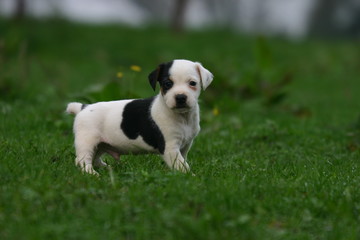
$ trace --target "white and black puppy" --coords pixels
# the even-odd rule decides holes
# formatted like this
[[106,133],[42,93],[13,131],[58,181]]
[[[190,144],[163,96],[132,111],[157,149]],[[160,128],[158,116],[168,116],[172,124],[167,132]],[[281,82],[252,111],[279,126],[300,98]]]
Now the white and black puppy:
[[75,145],[76,151],[76,162],[85,172],[97,174],[92,166],[107,166],[100,158],[102,154],[107,153],[117,159],[124,154],[133,154],[156,153],[161,155],[168,166],[183,172],[191,170],[186,162],[187,154],[192,144],[193,140],[200,130],[198,98],[201,90],[205,90],[213,80],[213,75],[199,63],[186,60],[175,60],[170,62],[161,64],[149,75],[149,81],[154,91],[158,82],[160,86],[160,93],[152,98],[100,102],[88,105],[74,102],[68,104],[66,111],[76,115],[74,122]]

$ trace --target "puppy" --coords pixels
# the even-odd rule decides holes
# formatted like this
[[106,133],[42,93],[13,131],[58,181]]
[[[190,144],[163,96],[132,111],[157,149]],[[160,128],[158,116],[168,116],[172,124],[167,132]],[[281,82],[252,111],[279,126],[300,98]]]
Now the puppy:
[[68,104],[66,111],[76,115],[74,122],[75,145],[76,151],[76,165],[80,166],[86,173],[97,174],[93,167],[107,166],[100,158],[106,152],[116,159],[125,154],[140,154],[151,153],[160,154],[169,167],[187,173],[190,169],[186,161],[188,152],[192,144],[193,140],[200,131],[198,98],[201,90],[205,90],[213,80],[213,75],[199,63],[186,60],[173,60],[173,61],[161,64],[148,76],[150,84],[154,91],[158,82],[160,86],[160,93],[153,97],[142,99],[123,100],[106,102],[100,102],[88,105],[75,102]]

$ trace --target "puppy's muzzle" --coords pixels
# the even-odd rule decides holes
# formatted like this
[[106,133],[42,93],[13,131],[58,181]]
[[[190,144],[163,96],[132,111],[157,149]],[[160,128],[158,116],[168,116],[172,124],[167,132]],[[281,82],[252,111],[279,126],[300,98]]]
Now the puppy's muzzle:
[[187,96],[184,94],[177,94],[176,96],[175,94],[176,108],[183,108],[188,107],[186,101],[187,103]]

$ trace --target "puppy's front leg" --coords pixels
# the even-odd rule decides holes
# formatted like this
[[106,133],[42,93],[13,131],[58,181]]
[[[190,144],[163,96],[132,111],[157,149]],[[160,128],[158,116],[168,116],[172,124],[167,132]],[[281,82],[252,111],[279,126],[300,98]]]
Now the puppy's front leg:
[[183,157],[179,149],[173,148],[171,149],[166,149],[163,155],[163,158],[166,163],[170,168],[175,169],[182,172],[189,172],[190,170],[190,168],[188,164]]
[[181,151],[180,149],[182,155],[186,162],[187,158],[187,155],[192,145],[192,141],[191,141],[182,148],[181,147]]

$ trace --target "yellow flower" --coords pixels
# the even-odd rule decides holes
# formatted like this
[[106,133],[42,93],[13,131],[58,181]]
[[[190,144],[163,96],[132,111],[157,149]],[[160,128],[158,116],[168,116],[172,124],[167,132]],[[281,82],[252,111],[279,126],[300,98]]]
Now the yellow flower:
[[137,72],[141,72],[141,67],[137,65],[131,65],[130,68],[131,70]]
[[212,111],[212,112],[214,116],[218,116],[219,114],[219,109],[216,107],[214,107]]
[[117,72],[116,76],[119,78],[122,78],[123,77],[123,73],[121,72]]

